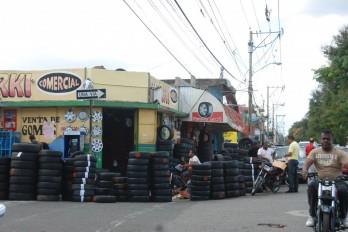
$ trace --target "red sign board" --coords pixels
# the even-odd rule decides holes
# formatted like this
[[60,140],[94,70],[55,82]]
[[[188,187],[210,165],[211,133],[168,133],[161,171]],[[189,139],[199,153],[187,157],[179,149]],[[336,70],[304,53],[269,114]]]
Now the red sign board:
[[199,113],[200,112],[192,112],[192,121],[197,122],[205,122],[222,123],[223,121],[223,112],[214,112],[208,117],[201,117]]

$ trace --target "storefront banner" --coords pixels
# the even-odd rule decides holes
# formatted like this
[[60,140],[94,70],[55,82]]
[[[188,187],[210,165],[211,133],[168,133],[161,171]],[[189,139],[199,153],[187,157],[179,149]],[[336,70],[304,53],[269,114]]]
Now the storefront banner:
[[223,121],[223,112],[214,112],[208,117],[202,117],[199,112],[192,112],[192,121],[195,122],[207,122],[222,123]]
[[178,110],[178,93],[177,89],[173,87],[162,81],[156,79],[152,77],[150,77],[150,95],[152,99],[150,99],[150,102],[154,103],[158,103],[163,106],[173,109]]

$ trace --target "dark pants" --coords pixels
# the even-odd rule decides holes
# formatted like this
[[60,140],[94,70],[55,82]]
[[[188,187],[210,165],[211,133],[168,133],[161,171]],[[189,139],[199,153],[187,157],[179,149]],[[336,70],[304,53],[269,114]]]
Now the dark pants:
[[297,174],[298,164],[298,160],[289,160],[288,163],[288,177],[289,191],[293,192],[297,192],[298,190],[298,179]]
[[[340,182],[336,182],[336,187],[338,195],[340,210],[341,218],[345,218],[347,213],[348,205],[348,186],[345,182],[341,181]],[[318,199],[318,182],[316,181],[311,181],[308,185],[307,193],[308,195],[308,200],[309,208],[310,206],[309,212],[312,217],[316,216],[317,205]]]

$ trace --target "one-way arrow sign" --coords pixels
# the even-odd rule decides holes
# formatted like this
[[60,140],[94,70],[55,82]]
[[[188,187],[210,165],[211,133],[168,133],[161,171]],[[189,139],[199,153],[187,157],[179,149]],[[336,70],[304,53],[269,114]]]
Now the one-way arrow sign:
[[77,90],[76,93],[76,97],[78,100],[85,99],[97,99],[106,98],[106,89],[89,89],[87,90]]

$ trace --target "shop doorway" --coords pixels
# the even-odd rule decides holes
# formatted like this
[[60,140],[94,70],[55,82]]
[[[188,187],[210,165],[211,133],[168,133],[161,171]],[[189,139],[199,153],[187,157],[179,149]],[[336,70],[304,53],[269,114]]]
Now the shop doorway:
[[130,151],[134,150],[134,118],[135,110],[127,110],[111,108],[104,108],[103,111],[103,167],[115,171],[119,171],[123,174],[126,174],[128,159],[128,155]]

